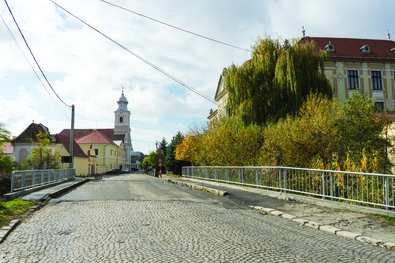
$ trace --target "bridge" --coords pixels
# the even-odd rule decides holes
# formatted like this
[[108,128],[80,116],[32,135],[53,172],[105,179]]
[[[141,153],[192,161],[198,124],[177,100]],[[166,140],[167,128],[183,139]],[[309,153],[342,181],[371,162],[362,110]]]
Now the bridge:
[[[105,177],[101,180],[91,180],[59,196],[47,199],[48,203],[17,227],[0,246],[0,262],[340,262],[395,262],[395,235],[394,228],[385,228],[380,224],[380,220],[374,221],[370,215],[353,213],[333,208],[325,208],[289,193],[274,192],[245,186],[213,182],[184,178],[155,178],[142,174],[125,174],[119,176]],[[384,231],[373,237],[373,232],[357,233],[365,226],[371,224]],[[40,190],[41,194],[35,192],[35,197],[40,199],[63,188]],[[350,224],[354,221],[360,221],[360,229],[352,230],[340,224],[344,223]],[[340,232],[354,233],[356,236],[336,235]],[[191,185],[195,185],[200,191],[194,190]],[[338,203],[325,200],[319,202]],[[383,233],[388,231],[387,237]]]

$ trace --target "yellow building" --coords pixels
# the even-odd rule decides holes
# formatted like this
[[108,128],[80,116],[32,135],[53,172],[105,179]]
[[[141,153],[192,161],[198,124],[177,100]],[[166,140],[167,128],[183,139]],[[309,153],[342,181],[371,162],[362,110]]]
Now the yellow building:
[[[131,153],[133,150],[131,136],[130,120],[131,112],[127,109],[128,102],[122,90],[122,94],[117,102],[118,106],[117,110],[114,113],[114,128],[100,129],[74,129],[74,139],[81,148],[84,153],[89,157],[88,172],[90,174],[100,174],[113,169],[120,169],[131,168]],[[70,129],[64,129],[58,134],[61,135],[70,137]]]
[[[89,174],[89,159],[90,159],[76,142],[74,139],[73,150],[73,168],[75,168],[76,172],[76,176],[88,175]],[[68,156],[71,154],[69,153],[70,147],[70,137],[57,134],[54,136],[56,141],[55,147],[55,151],[60,153],[62,157],[63,156]],[[62,169],[65,169],[69,167],[69,163],[62,163]]]
[[[58,134],[53,136],[49,134],[48,128],[42,124],[31,123],[19,136],[14,138],[11,142],[13,149],[13,154],[14,160],[23,165],[25,158],[31,157],[31,150],[36,147],[34,142],[37,141],[37,135],[40,133],[47,133],[49,138],[53,143],[48,147],[51,147],[53,152],[59,152],[62,157],[70,155],[69,151],[70,145],[70,140],[68,136],[63,136]],[[89,158],[82,150],[75,141],[73,147],[74,167],[76,170],[76,175],[88,175],[88,162]],[[62,163],[62,169],[65,169],[69,167],[69,163]]]
[[325,70],[325,74],[332,86],[334,96],[340,99],[344,100],[348,98],[354,90],[359,89],[373,99],[377,106],[387,111],[394,111],[395,89],[394,85],[395,63],[395,42],[388,40],[354,39],[346,38],[305,37],[302,41],[314,41],[321,50],[326,50],[329,59],[324,63]]
[[75,140],[80,147],[83,151],[87,153],[90,158],[90,174],[99,174],[104,173],[109,170],[116,169],[125,169],[125,150],[122,141],[119,146],[112,140],[107,136],[99,130],[94,129],[84,136]]

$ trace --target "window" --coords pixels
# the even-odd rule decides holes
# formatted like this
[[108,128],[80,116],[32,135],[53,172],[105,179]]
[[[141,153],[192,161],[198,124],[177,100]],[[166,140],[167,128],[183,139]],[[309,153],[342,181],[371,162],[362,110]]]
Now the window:
[[354,90],[358,88],[359,87],[359,83],[358,70],[348,70],[347,72],[348,90]]
[[384,102],[382,101],[376,101],[375,103],[376,111],[383,111],[384,109]]
[[123,117],[121,115],[120,119],[120,123],[123,123]]
[[381,71],[371,71],[372,86],[372,90],[382,90],[382,84]]
[[95,154],[97,157],[98,153],[98,149],[95,149]]

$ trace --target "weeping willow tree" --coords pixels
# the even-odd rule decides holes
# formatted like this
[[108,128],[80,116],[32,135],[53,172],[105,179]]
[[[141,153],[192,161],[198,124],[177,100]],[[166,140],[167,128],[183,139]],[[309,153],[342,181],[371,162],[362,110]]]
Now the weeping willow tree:
[[326,52],[319,51],[313,42],[295,41],[291,44],[287,41],[282,45],[279,40],[275,40],[268,38],[259,40],[255,43],[252,53],[252,59],[248,61],[239,67],[234,65],[230,66],[224,73],[225,85],[228,92],[228,99],[226,108],[228,116],[232,116],[237,115],[241,116],[245,124],[253,124],[264,125],[271,122],[275,122],[288,115],[296,115],[304,101],[311,93],[316,94],[322,94],[332,99],[332,90],[329,82],[324,74],[324,62],[326,59]]

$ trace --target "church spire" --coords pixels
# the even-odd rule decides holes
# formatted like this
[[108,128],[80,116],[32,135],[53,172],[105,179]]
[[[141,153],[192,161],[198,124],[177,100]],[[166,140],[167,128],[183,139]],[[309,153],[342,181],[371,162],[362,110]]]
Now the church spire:
[[115,134],[123,134],[127,131],[130,130],[130,116],[131,114],[127,107],[128,103],[128,101],[124,95],[124,90],[122,86],[122,92],[121,96],[117,102],[118,106],[118,108],[114,113],[114,130]]

